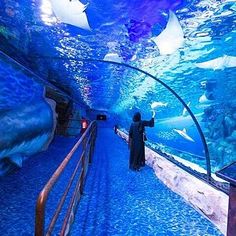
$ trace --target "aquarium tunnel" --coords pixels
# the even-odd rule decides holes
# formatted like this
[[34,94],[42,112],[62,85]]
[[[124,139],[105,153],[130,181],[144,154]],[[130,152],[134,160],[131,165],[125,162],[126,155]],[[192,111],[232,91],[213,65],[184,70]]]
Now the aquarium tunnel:
[[[217,174],[222,169],[236,162],[236,27],[236,0],[138,0],[134,1],[120,0],[37,0],[0,0],[0,194],[0,235],[33,235],[35,231],[35,205],[40,192],[77,142],[82,145],[73,153],[73,158],[81,152],[81,157],[88,155],[90,164],[82,168],[87,173],[78,205],[66,221],[71,222],[71,229],[65,228],[65,235],[82,235],[227,235],[231,236],[230,225],[226,223],[228,206],[222,206],[225,210],[224,220],[217,213],[194,206],[193,201],[189,203],[176,188],[185,182],[185,177],[178,177],[177,169],[183,171],[223,196],[225,204],[228,200],[231,183]],[[145,145],[146,166],[137,173],[129,169],[129,161],[128,136],[133,117],[136,112],[141,112],[141,120],[150,120],[154,112],[154,127],[147,127],[145,131],[147,138]],[[55,199],[69,178],[66,173],[57,184],[55,192],[49,195],[50,202],[57,204]],[[159,172],[169,168],[169,164],[160,165],[156,158],[173,164],[173,176],[161,177]],[[59,225],[48,235],[58,235],[63,220],[59,218]],[[50,225],[47,214],[53,211],[47,202],[45,225]],[[89,151],[84,151],[85,143],[89,138]],[[176,187],[171,187],[169,181],[172,177]],[[235,168],[231,176],[236,179]],[[123,204],[123,208],[117,205],[119,201]],[[206,198],[200,201],[207,205]],[[211,195],[207,201],[214,201]],[[131,208],[132,200],[136,204]],[[145,223],[145,216],[149,221]],[[187,219],[191,219],[188,226]],[[156,203],[160,200],[160,206]]]

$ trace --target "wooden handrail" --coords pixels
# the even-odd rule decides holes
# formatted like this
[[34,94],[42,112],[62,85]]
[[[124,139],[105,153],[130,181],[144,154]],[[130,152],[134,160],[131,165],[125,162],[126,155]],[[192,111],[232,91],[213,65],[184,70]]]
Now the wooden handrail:
[[[95,121],[92,121],[84,133],[79,140],[65,158],[51,177],[43,189],[40,193],[37,200],[36,210],[35,225],[35,236],[51,235],[52,232],[60,212],[70,189],[73,181],[79,168],[80,164],[82,165],[81,172],[77,181],[75,190],[74,190],[66,216],[64,220],[63,227],[60,235],[66,235],[69,231],[71,224],[70,216],[74,214],[74,210],[76,207],[80,198],[76,198],[77,195],[82,193],[87,167],[91,160],[91,156],[94,149],[95,142],[97,130],[97,125]],[[59,178],[66,167],[68,163],[79,146],[82,146],[83,150],[81,155],[73,172],[64,192],[61,198],[53,216],[51,220],[47,231],[45,233],[45,208],[48,197],[53,187]],[[87,148],[89,149],[87,153]]]

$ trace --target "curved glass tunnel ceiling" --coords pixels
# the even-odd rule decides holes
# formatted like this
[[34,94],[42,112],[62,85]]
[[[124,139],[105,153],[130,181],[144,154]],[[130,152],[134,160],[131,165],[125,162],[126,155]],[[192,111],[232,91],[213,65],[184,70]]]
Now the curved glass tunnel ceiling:
[[[170,1],[124,1],[102,1],[98,0],[78,1],[65,1],[65,6],[58,5],[57,1],[44,0],[40,1],[13,1],[7,0],[1,2],[0,35],[0,49],[6,54],[33,72],[45,81],[49,82],[70,96],[80,104],[92,109],[107,111],[116,121],[121,120],[121,124],[127,129],[134,111],[141,110],[144,118],[150,118],[152,102],[161,102],[166,105],[159,109],[156,116],[157,122],[171,126],[171,131],[159,130],[158,135],[168,143],[173,143],[173,137],[177,137],[173,129],[184,129],[185,119],[180,119],[183,115],[183,105],[159,83],[141,72],[128,68],[125,64],[141,69],[161,80],[173,89],[188,104],[200,123],[211,150],[226,148],[234,141],[226,141],[227,136],[234,140],[234,133],[235,125],[231,125],[227,134],[215,134],[209,127],[214,123],[217,129],[219,113],[224,119],[231,116],[229,124],[235,122],[235,94],[236,90],[235,77],[236,56],[235,43],[235,15],[236,5],[235,1],[187,1],[182,0]],[[68,13],[73,13],[70,3],[78,10],[74,13],[80,17],[68,17]],[[195,149],[201,149],[196,155],[203,156],[202,147],[195,146],[191,151],[196,154]],[[222,160],[224,155],[220,151],[215,152],[211,151],[211,156],[220,156]],[[193,122],[187,122],[187,132],[189,127],[194,127]],[[227,156],[234,156],[235,151],[232,147],[232,152]],[[95,61],[85,61],[90,58]],[[116,64],[108,63],[110,60]]]

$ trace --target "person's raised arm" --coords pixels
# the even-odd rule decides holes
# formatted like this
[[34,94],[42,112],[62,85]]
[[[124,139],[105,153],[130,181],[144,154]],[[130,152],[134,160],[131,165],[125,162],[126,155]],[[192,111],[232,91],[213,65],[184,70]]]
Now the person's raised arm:
[[155,114],[156,114],[154,110],[152,110],[152,118],[155,118]]
[[154,122],[155,112],[156,111],[152,110],[152,116],[151,120],[147,121],[143,121],[143,126],[155,127],[154,126]]

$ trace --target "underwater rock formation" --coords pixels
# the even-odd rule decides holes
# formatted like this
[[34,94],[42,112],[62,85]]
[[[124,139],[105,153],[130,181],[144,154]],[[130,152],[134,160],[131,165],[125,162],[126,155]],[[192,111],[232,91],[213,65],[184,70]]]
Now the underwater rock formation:
[[212,160],[213,167],[213,171],[217,171],[225,165],[230,163],[236,160],[236,118],[233,106],[233,102],[229,102],[229,104],[221,104],[217,106],[211,106],[205,109],[203,117],[204,124],[205,134],[211,156]]
[[[206,183],[198,179],[177,166],[149,148],[145,146],[146,160],[146,164],[151,167],[154,171],[157,177],[168,187],[175,192],[181,196],[194,207],[199,210],[205,215],[220,229],[223,234],[226,234],[227,224],[228,202],[228,195],[212,187]],[[128,139],[128,135],[118,129],[118,135],[122,137],[126,142]]]

